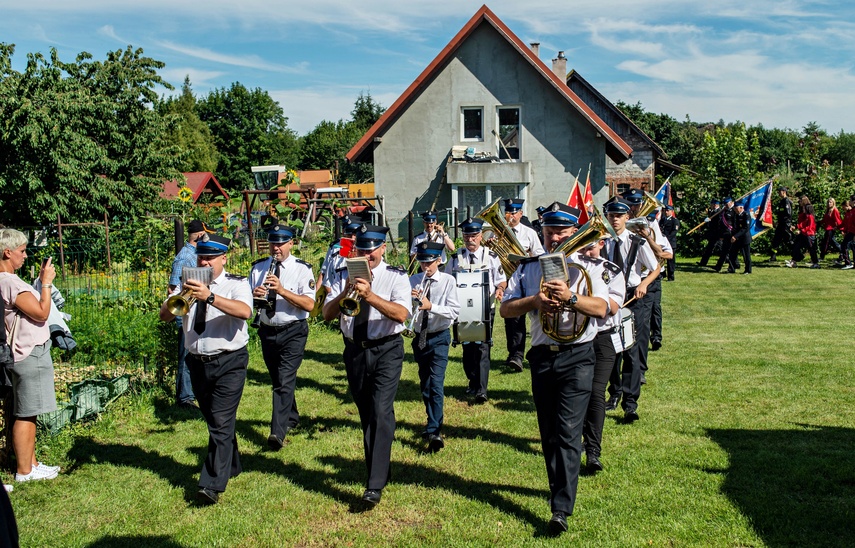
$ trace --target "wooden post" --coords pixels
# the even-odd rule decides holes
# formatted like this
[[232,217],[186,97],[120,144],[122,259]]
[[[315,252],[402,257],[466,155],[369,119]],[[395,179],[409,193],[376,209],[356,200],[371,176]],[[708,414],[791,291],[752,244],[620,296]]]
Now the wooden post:
[[108,216],[105,210],[104,216],[105,236],[106,242],[107,268],[110,269],[111,267],[111,257],[110,246],[109,231]]
[[[246,211],[247,219],[247,228],[249,236],[251,254],[256,254],[256,249],[255,238],[252,223],[251,207],[248,190],[243,190],[244,202]],[[240,230],[240,227],[237,229]]]
[[61,218],[59,214],[57,216],[57,227],[59,244],[60,254],[60,263],[62,271],[62,278],[65,282],[65,272],[64,249],[62,237],[62,229]]
[[458,237],[458,233],[459,227],[458,229],[459,221],[459,211],[457,207],[456,206],[453,210],[454,235],[455,241]]

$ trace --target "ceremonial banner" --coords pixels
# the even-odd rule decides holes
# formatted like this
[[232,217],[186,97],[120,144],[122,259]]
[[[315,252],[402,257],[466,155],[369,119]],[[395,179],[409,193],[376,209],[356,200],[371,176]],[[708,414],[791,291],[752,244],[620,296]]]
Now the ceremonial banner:
[[590,177],[590,164],[586,180],[583,196],[583,207],[581,208],[582,212],[580,216],[579,223],[581,225],[589,221],[588,208],[593,205],[593,198]]
[[673,206],[672,191],[669,177],[656,193],[654,196],[659,202],[665,205]]
[[759,236],[768,230],[773,227],[772,204],[772,192],[773,180],[770,180],[742,197],[740,199],[745,201],[745,208],[749,213],[751,217],[751,225],[750,230],[753,239]]

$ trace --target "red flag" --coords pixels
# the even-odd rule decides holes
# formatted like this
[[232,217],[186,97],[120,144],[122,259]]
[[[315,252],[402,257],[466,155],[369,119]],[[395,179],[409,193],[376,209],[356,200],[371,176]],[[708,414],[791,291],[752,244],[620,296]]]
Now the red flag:
[[593,198],[590,177],[590,166],[586,179],[583,203],[583,207],[580,208],[581,212],[579,220],[580,225],[588,222],[589,218],[588,210],[593,204]]
[[573,183],[573,185],[567,201],[567,205],[571,207],[580,208],[579,204],[581,203],[581,194],[579,189],[578,178],[576,178]]

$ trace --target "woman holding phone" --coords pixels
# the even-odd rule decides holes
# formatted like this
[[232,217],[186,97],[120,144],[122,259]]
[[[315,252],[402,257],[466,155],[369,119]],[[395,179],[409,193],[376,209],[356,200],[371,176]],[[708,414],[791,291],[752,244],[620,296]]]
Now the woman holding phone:
[[37,291],[15,274],[27,258],[27,237],[18,230],[3,228],[0,232],[0,293],[5,303],[5,328],[10,335],[7,340],[12,348],[15,363],[11,370],[12,374],[15,423],[12,427],[12,443],[17,463],[17,471],[15,478],[17,482],[56,478],[60,467],[47,466],[36,459],[35,452],[36,420],[38,415],[57,409],[54,382],[54,371],[50,353],[51,339],[47,320],[50,312],[52,283],[56,274],[50,258],[43,262],[39,274],[41,290]]

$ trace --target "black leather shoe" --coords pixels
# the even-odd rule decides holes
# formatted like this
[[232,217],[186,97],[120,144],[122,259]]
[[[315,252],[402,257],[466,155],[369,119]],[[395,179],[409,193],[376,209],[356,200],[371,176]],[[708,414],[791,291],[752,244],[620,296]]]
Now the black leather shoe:
[[507,358],[509,359],[506,362],[507,366],[516,372],[523,372],[523,367],[522,358],[516,356]]
[[620,395],[614,395],[609,398],[606,402],[605,411],[611,411],[616,410],[620,401]]
[[188,401],[181,402],[177,404],[179,408],[198,411],[199,410],[199,406],[197,404],[194,400],[186,400]]
[[471,396],[476,394],[477,393],[477,389],[473,388],[467,388],[465,392],[465,394]]
[[644,373],[641,373],[640,384],[642,385],[646,385],[646,377]]
[[364,492],[361,500],[367,507],[372,508],[378,504],[381,500],[382,494],[382,490],[375,490],[369,489]]
[[210,489],[206,488],[200,488],[197,494],[197,500],[201,503],[206,505],[210,505],[218,503],[219,493]]
[[434,434],[430,435],[428,445],[428,451],[434,453],[440,451],[444,446],[444,440],[440,434]]
[[662,345],[661,341],[657,340],[653,340],[651,344],[651,349],[652,351],[656,351],[660,349]]
[[277,451],[282,448],[284,444],[282,439],[277,436],[273,434],[270,434],[267,439],[268,447],[273,451]]
[[480,404],[486,403],[488,400],[486,393],[480,393],[475,396],[475,403]]
[[588,470],[595,473],[603,470],[604,468],[597,455],[592,455],[594,454],[587,453],[587,459],[586,463]]
[[430,436],[430,435],[427,430],[424,430],[421,434],[422,439],[425,440],[429,440]]
[[556,536],[561,534],[567,530],[568,526],[564,512],[554,512],[549,522],[549,529],[552,534]]
[[627,423],[632,423],[639,420],[640,418],[638,414],[635,410],[626,410],[624,416],[624,421]]

